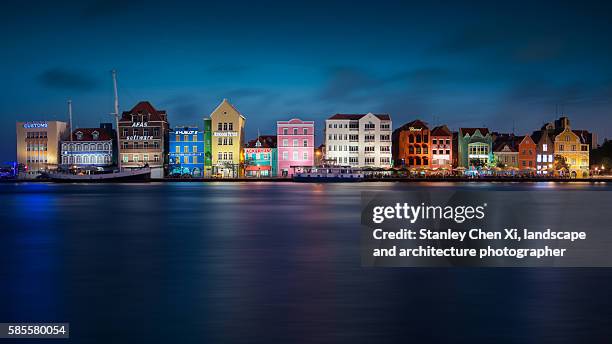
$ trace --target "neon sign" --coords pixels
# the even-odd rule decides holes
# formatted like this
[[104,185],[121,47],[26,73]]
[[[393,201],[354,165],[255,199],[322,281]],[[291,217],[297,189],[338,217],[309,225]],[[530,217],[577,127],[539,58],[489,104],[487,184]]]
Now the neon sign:
[[23,127],[27,129],[34,128],[46,128],[48,127],[48,123],[44,121],[38,121],[34,122],[27,122],[23,124]]
[[238,133],[236,132],[215,132],[214,131],[213,136],[218,137],[237,137],[238,135]]

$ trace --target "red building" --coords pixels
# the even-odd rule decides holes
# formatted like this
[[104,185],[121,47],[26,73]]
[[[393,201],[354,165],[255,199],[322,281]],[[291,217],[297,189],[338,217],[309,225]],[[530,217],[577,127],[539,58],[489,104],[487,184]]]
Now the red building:
[[430,146],[431,148],[430,131],[425,122],[419,120],[415,120],[404,125],[394,131],[392,137],[392,146],[394,163],[397,167],[420,168],[430,168],[431,155]]
[[519,169],[524,172],[529,172],[533,171],[535,174],[536,168],[537,145],[534,141],[528,134],[523,137],[517,137],[517,140],[520,140],[518,146],[518,159]]

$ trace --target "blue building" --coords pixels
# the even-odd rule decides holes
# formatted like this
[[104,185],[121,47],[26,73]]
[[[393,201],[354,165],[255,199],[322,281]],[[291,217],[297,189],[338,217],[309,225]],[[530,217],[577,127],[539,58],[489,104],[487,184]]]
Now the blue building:
[[169,132],[169,175],[175,177],[202,177],[204,170],[205,154],[203,132],[196,127],[177,127]]

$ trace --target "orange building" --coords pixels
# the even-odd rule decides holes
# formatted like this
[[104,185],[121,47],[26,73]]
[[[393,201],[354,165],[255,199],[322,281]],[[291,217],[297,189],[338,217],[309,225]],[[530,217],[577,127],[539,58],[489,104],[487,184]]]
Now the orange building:
[[537,145],[529,135],[525,135],[524,137],[516,137],[520,140],[518,147],[518,161],[519,165],[518,167],[521,171],[526,172],[533,171],[535,174],[536,167]]
[[415,120],[404,125],[394,131],[392,137],[393,142],[392,145],[394,163],[397,167],[420,168],[429,168],[431,160],[431,152],[430,131],[426,124],[420,120]]

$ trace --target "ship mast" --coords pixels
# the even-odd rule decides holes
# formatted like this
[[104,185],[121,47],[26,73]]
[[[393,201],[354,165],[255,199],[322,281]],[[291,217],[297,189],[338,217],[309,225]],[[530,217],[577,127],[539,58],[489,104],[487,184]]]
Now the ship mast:
[[73,131],[72,112],[72,100],[68,100],[68,111],[69,115],[70,137],[70,141],[73,141]]
[[118,154],[117,159],[117,165],[120,172],[121,170],[121,157],[119,153],[120,152],[119,127],[119,104],[117,86],[116,70],[112,70],[112,74],[114,94],[114,112],[113,114],[115,118],[116,136],[116,145]]

